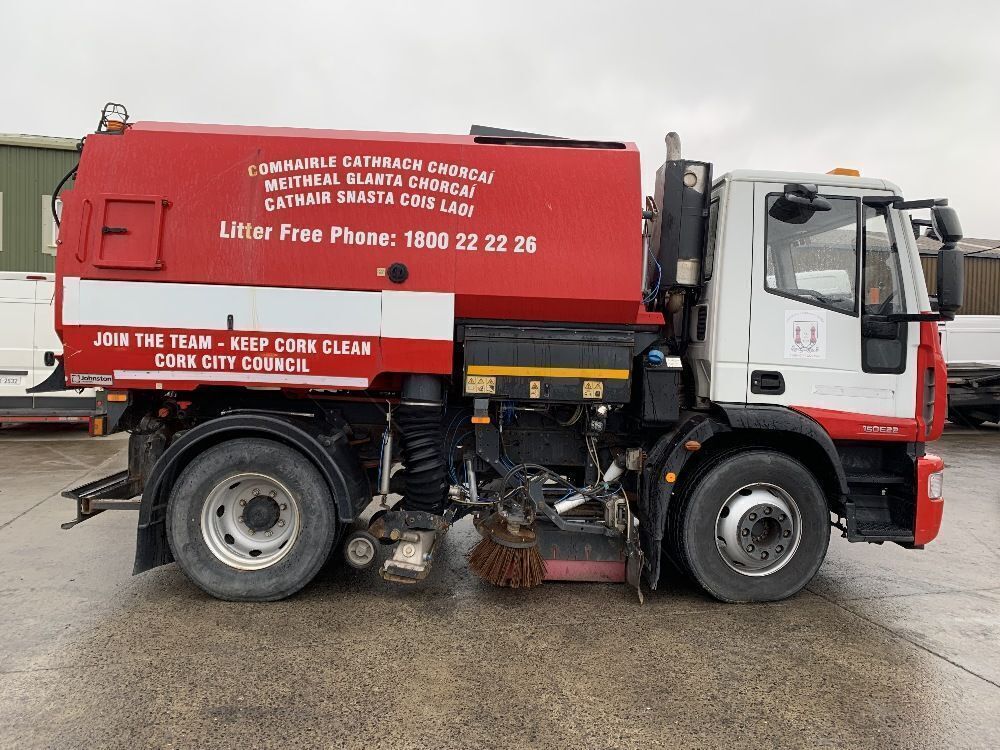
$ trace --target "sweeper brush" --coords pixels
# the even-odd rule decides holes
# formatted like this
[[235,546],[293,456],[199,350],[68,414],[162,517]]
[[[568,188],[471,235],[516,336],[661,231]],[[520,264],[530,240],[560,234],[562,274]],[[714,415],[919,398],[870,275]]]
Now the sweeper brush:
[[493,514],[486,522],[476,525],[484,538],[471,550],[468,556],[470,569],[477,575],[495,585],[513,588],[530,588],[543,583],[546,570],[544,561],[538,547],[536,534],[531,528],[523,526],[518,527],[505,521],[499,514]]

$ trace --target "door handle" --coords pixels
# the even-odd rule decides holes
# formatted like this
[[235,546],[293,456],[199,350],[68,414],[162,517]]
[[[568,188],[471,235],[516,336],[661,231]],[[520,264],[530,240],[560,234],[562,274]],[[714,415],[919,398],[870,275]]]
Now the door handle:
[[751,372],[751,392],[755,394],[760,394],[779,395],[784,393],[785,389],[785,384],[782,373],[775,371],[758,371]]

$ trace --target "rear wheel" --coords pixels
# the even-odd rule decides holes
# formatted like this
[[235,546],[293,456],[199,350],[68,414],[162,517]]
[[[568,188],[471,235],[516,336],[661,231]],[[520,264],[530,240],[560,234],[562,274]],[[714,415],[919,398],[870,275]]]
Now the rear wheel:
[[702,473],[682,499],[681,528],[676,536],[683,565],[706,591],[720,600],[731,602],[758,602],[784,599],[800,591],[814,576],[824,560],[830,537],[829,512],[825,496],[813,475],[800,463],[787,455],[767,450],[753,450],[725,457]]
[[228,600],[269,601],[284,598],[298,591],[314,577],[328,557],[337,534],[336,512],[327,486],[316,468],[300,453],[282,444],[265,439],[245,438],[222,443],[197,456],[184,470],[170,493],[167,511],[167,533],[172,552],[180,567],[194,583],[215,597]]

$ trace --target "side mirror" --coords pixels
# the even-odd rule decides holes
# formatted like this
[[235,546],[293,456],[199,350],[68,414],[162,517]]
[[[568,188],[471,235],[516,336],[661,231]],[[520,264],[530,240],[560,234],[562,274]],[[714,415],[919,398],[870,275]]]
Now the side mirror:
[[812,211],[831,211],[832,205],[825,199],[818,196],[818,187],[814,184],[806,184],[794,183],[785,185],[783,199],[798,207]]
[[949,319],[953,318],[955,313],[961,308],[964,295],[964,254],[955,247],[953,243],[942,247],[938,254],[937,277],[937,306],[940,313],[945,317]]
[[819,196],[817,186],[812,184],[786,184],[781,198],[774,202],[769,212],[772,218],[787,224],[800,225],[806,223],[817,212],[823,212],[832,210],[832,204],[827,200]]
[[828,200],[818,196],[814,196],[810,197],[795,193],[785,193],[783,197],[788,202],[812,211],[830,211],[833,207]]
[[959,242],[963,236],[961,224],[956,210],[948,206],[934,206],[931,210],[931,225],[938,238],[947,245]]

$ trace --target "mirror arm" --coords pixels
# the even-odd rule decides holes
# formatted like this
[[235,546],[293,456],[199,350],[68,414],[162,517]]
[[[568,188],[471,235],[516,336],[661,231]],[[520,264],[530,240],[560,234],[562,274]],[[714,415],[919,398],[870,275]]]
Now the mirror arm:
[[891,206],[895,206],[903,200],[901,196],[889,195],[891,196],[868,196],[863,198],[863,205],[882,208]]
[[937,206],[948,206],[948,198],[932,199],[925,199],[905,201],[898,197],[892,203],[893,207],[899,210],[921,209],[930,208]]
[[908,322],[935,322],[943,320],[951,320],[955,317],[953,314],[949,316],[945,313],[937,312],[939,313],[896,313],[885,316],[886,321],[891,323]]

